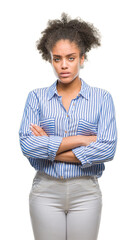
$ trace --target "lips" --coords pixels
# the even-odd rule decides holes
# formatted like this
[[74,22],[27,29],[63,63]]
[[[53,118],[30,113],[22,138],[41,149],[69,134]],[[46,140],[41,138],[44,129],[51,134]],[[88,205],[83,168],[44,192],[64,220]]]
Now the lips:
[[62,77],[69,77],[70,76],[70,72],[61,72],[60,75]]

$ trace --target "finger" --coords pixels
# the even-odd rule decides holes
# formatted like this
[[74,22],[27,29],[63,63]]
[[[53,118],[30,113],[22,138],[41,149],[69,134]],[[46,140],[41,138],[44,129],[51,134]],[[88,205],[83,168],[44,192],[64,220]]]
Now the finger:
[[35,124],[31,124],[31,125],[41,136],[45,136],[43,135],[48,136],[44,130],[39,126]]
[[40,132],[38,132],[31,126],[30,128],[32,132],[33,135],[36,136],[42,136],[38,133]]
[[41,130],[39,126],[35,124],[32,124],[31,122],[31,126],[34,131],[35,129],[35,133],[36,131],[41,137]]

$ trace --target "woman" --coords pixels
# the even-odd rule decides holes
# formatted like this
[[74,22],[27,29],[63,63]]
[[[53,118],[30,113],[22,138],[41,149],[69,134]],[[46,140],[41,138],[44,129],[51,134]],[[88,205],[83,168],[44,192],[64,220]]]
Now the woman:
[[116,126],[114,106],[110,93],[105,90],[89,86],[84,80],[79,77],[79,71],[87,57],[86,53],[92,48],[100,45],[100,36],[98,30],[91,24],[85,22],[80,19],[72,20],[63,12],[61,19],[49,21],[46,29],[42,32],[42,36],[37,43],[37,47],[45,60],[50,62],[57,77],[57,79],[51,86],[34,90],[29,93],[26,103],[20,129],[20,142],[23,154],[27,157],[31,164],[37,171],[33,181],[32,187],[29,198],[30,214],[35,240],[66,240],[95,240],[97,239],[100,222],[102,205],[102,196],[98,181],[105,169],[104,162],[112,160],[115,153],[117,137],[116,134]]

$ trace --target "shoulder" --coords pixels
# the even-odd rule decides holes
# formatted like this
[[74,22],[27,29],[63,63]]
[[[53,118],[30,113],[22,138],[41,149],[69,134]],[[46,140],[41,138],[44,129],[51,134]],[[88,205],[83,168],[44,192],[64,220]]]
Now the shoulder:
[[93,95],[98,97],[102,99],[111,98],[112,98],[111,94],[108,90],[101,88],[97,87],[93,87],[88,85],[89,87],[90,96]]
[[31,105],[31,107],[36,108],[38,107],[40,102],[41,102],[41,100],[46,98],[47,89],[49,88],[45,87],[43,88],[37,88],[32,90],[28,92],[26,103],[27,106]]
[[93,86],[90,86],[87,82],[86,85],[86,90],[87,90],[90,102],[90,103],[95,105],[101,107],[104,105],[114,105],[112,96],[110,92],[106,89]]
[[30,91],[29,90],[28,97],[29,98],[36,98],[37,100],[41,98],[46,96],[48,89],[48,87],[43,87],[45,88],[37,88]]
[[48,89],[48,87],[43,87],[45,88],[38,88],[34,89],[29,92],[30,95],[35,95],[40,96],[38,95],[46,94],[46,93]]
[[115,110],[114,103],[111,93],[107,90],[101,88],[93,87],[92,86],[92,91],[95,92],[96,96],[95,95],[94,100],[97,99],[101,107],[101,108],[106,109],[106,112],[109,108],[110,112],[114,112]]

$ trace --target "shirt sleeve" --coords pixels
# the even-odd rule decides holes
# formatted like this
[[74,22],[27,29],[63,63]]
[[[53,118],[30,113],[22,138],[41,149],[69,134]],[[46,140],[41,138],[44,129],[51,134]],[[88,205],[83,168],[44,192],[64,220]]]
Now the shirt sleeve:
[[94,164],[100,163],[112,160],[114,156],[116,150],[117,138],[117,133],[115,115],[115,110],[113,100],[110,94],[111,93],[106,92],[106,94],[104,95],[102,104],[99,118],[98,122],[98,126],[97,141],[91,143],[87,146],[82,146],[72,149],[72,151],[75,155],[81,162],[81,166],[82,168],[89,167]]
[[58,136],[34,136],[31,131],[30,126],[31,123],[39,125],[39,113],[40,115],[39,102],[38,97],[34,91],[31,91],[28,95],[26,102],[22,119],[19,131],[19,137],[21,149],[23,153],[28,159],[31,158],[45,159],[49,160],[54,161],[56,154],[62,140],[62,137]]

